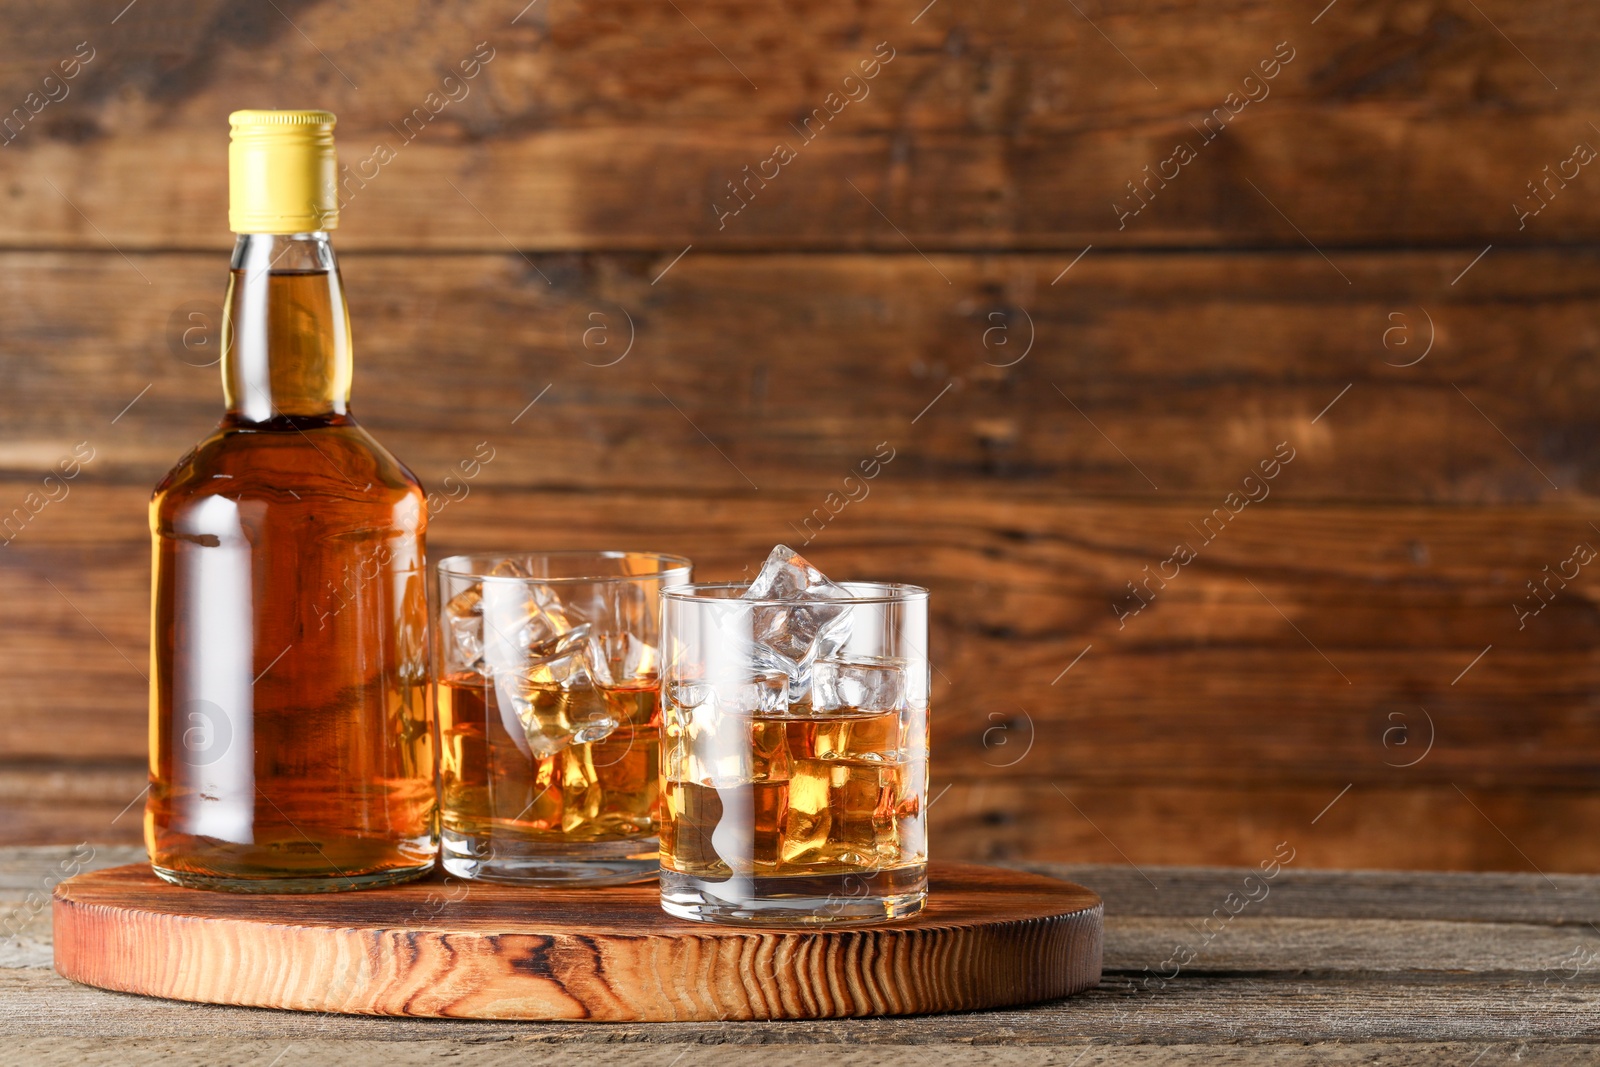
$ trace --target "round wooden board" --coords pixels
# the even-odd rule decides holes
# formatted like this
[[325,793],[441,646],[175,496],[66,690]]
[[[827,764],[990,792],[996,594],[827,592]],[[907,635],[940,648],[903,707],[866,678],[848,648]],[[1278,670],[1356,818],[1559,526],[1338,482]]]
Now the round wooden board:
[[1019,1005],[1064,996],[1098,984],[1102,959],[1102,903],[1095,893],[1070,883],[1022,872],[967,865],[933,864],[927,907],[912,919],[884,925],[820,930],[729,927],[676,920],[660,910],[656,883],[603,889],[537,890],[437,878],[396,887],[325,895],[241,895],[184,889],[161,882],[142,864],[81,874],[57,886],[53,905],[55,968],[67,979],[109,989],[192,1001],[343,1013],[490,1019],[626,1021],[796,1019],[925,1013]]

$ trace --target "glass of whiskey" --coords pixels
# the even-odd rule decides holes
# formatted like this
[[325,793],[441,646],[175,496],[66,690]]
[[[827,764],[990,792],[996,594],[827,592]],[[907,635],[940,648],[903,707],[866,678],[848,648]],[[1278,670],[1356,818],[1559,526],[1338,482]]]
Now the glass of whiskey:
[[436,640],[437,711],[439,724],[442,866],[458,877],[531,885],[609,885],[648,879],[658,870],[660,594],[690,581],[691,562],[683,557],[653,553],[577,551],[449,557],[439,562]]
[[824,588],[820,599],[766,598],[756,586],[722,583],[684,586],[663,591],[663,710],[661,860],[662,906],[675,917],[733,924],[826,925],[888,921],[920,912],[926,896],[926,818],[928,739],[927,591],[916,586],[865,582],[830,582],[811,571]]

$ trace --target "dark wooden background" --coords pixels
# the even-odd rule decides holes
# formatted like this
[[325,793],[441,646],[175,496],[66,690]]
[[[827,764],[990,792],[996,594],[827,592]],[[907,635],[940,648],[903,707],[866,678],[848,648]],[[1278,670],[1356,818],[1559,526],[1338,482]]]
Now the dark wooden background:
[[[896,457],[806,548],[834,576],[916,580],[935,591],[935,850],[944,857],[1255,864],[1287,839],[1304,865],[1575,870],[1600,869],[1600,587],[1587,566],[1521,627],[1514,605],[1583,543],[1600,546],[1600,444],[1591,417],[1600,376],[1600,168],[1570,162],[1579,143],[1600,146],[1600,17],[1581,0],[1003,0],[693,0],[217,3],[198,0],[0,2],[0,109],[19,108],[84,41],[94,56],[0,151],[0,513],[22,506],[55,462],[86,440],[95,458],[0,551],[0,841],[137,840],[145,742],[149,490],[221,410],[207,347],[226,274],[226,113],[237,107],[326,107],[338,112],[341,159],[354,166],[387,144],[395,155],[349,202],[338,236],[358,339],[356,411],[433,488],[484,440],[496,456],[434,522],[433,553],[470,546],[628,546],[686,552],[707,578],[736,577],[844,485],[844,477],[886,441]],[[1143,611],[1120,626],[1111,607],[1283,442],[1296,457]],[[808,144],[793,129],[884,41],[895,58]],[[1113,202],[1181,140],[1197,155],[1122,229]],[[409,143],[396,129],[483,41],[494,57]],[[712,202],[781,143],[796,157],[720,230]],[[1264,59],[1294,56],[1210,144],[1194,131]]]

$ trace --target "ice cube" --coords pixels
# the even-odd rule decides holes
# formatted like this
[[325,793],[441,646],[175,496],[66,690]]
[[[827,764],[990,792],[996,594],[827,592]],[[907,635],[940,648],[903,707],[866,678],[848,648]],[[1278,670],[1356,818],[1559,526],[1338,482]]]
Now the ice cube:
[[482,589],[481,584],[474,584],[452,597],[446,606],[447,613],[452,617],[482,617]]
[[489,672],[483,658],[483,617],[481,585],[473,585],[450,599],[445,606],[445,614],[454,652],[449,667],[459,663],[486,676]]
[[720,675],[713,684],[702,678],[670,679],[665,686],[666,701],[677,708],[701,710],[719,715],[768,716],[784,714],[788,706],[788,676],[783,670],[754,667],[749,671],[737,673],[732,676]]
[[525,646],[525,657],[522,664],[524,674],[529,681],[537,683],[553,683],[568,688],[590,684],[591,673],[585,653],[590,630],[589,623],[583,623],[571,629],[551,635]]
[[663,684],[663,698],[670,707],[719,716],[770,716],[783,714],[788,708],[788,674],[780,667],[755,663],[743,668],[736,662],[724,664],[712,679],[699,674],[680,676],[669,673]]
[[780,719],[768,718],[763,720],[752,720],[749,724],[750,743],[753,759],[752,776],[755,780],[767,782],[789,781],[793,773],[793,760],[788,741],[788,723]]
[[609,686],[623,685],[652,677],[658,672],[660,659],[659,650],[631,633],[608,633],[589,636],[588,641],[588,657],[592,673],[599,684]]
[[562,761],[561,788],[563,802],[562,829],[564,833],[571,833],[585,827],[599,815],[604,798],[604,792],[597,770],[590,759],[567,758]]
[[605,739],[621,724],[596,684],[588,658],[590,624],[584,623],[529,647],[523,671],[505,689],[535,756],[548,756],[574,743],[591,743]]
[[714,697],[714,690],[703,678],[675,679],[668,680],[665,689],[665,697],[670,704],[679,708],[692,709],[710,705]]
[[742,596],[750,600],[784,600],[790,603],[756,605],[752,612],[752,628],[758,664],[783,670],[788,678],[788,701],[804,701],[811,687],[812,663],[835,652],[849,640],[852,616],[848,606],[833,602],[850,599],[851,593],[829,580],[807,560],[786,546],[778,545],[771,551],[761,570]]
[[830,761],[814,760],[795,760],[787,792],[788,803],[782,814],[782,834],[779,845],[779,861],[786,863],[803,863],[816,859],[827,846],[833,820],[831,778],[834,769]]
[[663,745],[664,774],[670,778],[726,788],[749,784],[752,779],[752,731],[760,731],[761,725],[752,720],[771,720],[787,711],[787,675],[780,671],[757,672],[748,675],[718,678],[716,685],[700,677],[668,678],[664,685],[667,743]]
[[[575,743],[593,742],[607,737],[619,725],[595,685],[587,653],[592,624],[576,620],[551,587],[534,583],[484,582],[481,605],[485,671],[492,677],[504,727],[519,741],[518,747],[532,758],[547,758]],[[517,569],[508,562],[506,572],[514,575]]]
[[730,714],[760,716],[781,715],[788,709],[789,697],[788,689],[789,675],[781,670],[757,670],[750,675],[749,679],[731,683],[725,681],[716,688],[715,697],[719,710]]
[[515,646],[530,650],[530,654],[540,655],[534,648],[581,630],[573,640],[588,636],[590,625],[578,621],[550,587],[541,585],[520,586],[523,597],[519,609],[511,618],[511,629],[507,636]]
[[848,592],[827,579],[819,570],[803,557],[786,546],[778,545],[769,554],[756,578],[752,581],[743,595],[744,599],[836,599],[849,597]]
[[905,660],[891,657],[863,657],[856,659],[827,659],[816,662],[813,670],[812,705],[816,711],[831,711],[845,708],[884,712],[905,710],[909,705],[909,666]]
[[487,667],[483,659],[482,617],[454,616],[449,619],[449,629],[458,660],[470,669],[481,674],[488,674]]
[[608,707],[599,690],[589,683],[586,673],[579,675],[580,668],[568,676],[566,684],[525,676],[502,686],[497,678],[497,692],[508,700],[520,723],[532,755],[541,758],[550,756],[573,744],[598,742],[605,739],[619,726],[618,720]]

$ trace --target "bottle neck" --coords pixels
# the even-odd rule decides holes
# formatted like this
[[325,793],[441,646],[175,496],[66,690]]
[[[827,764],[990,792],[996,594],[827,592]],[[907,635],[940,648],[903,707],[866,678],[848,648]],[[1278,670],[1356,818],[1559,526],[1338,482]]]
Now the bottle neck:
[[327,231],[290,234],[238,234],[223,321],[223,383],[229,419],[237,423],[266,423],[290,417],[344,416],[347,412],[353,367],[351,335],[339,271]]

